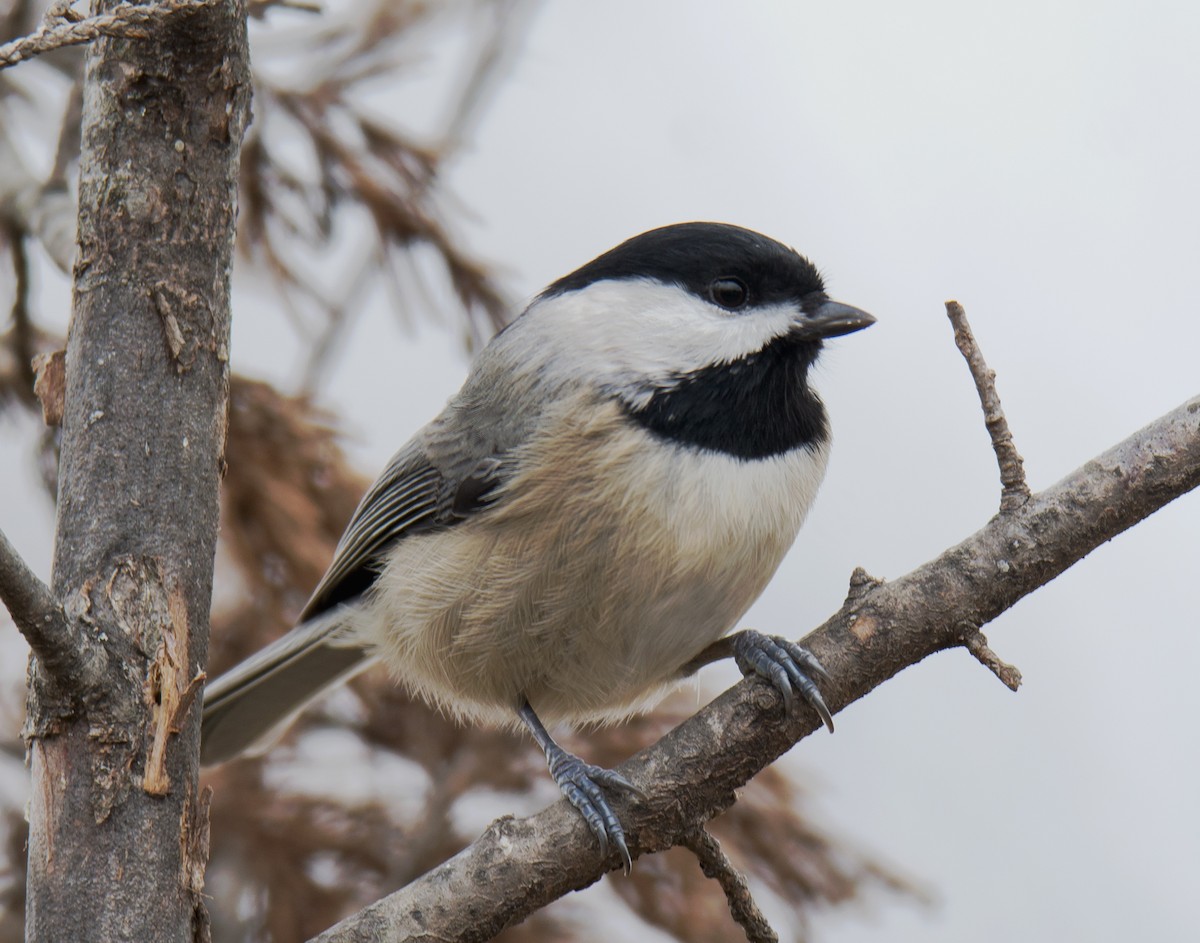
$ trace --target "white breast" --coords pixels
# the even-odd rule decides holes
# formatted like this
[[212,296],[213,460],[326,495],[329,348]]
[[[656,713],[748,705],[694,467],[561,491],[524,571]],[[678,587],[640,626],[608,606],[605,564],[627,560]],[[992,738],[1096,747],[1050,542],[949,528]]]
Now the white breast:
[[358,629],[412,689],[452,712],[481,720],[509,721],[524,697],[546,721],[607,719],[635,711],[677,677],[679,668],[734,625],[765,587],[796,536],[825,472],[828,445],[749,462],[717,453],[665,446],[628,422],[614,406],[591,410],[592,421],[582,425],[568,418],[588,413],[564,408],[562,423],[531,444],[519,466],[530,470],[510,480],[495,508],[445,531],[405,538],[392,554]]

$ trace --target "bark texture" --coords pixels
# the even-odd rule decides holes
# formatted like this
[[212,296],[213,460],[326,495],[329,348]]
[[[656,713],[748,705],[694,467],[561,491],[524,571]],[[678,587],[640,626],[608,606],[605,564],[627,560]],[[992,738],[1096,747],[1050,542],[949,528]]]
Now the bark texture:
[[33,776],[26,934],[30,941],[183,941],[208,937],[201,892],[207,845],[207,802],[197,791],[198,691],[205,663],[228,387],[229,277],[233,245],[238,157],[249,110],[250,83],[244,4],[238,0],[222,1],[172,16],[146,40],[102,39],[89,49],[85,87],[74,303],[69,338],[52,592],[77,630],[106,648],[109,670],[101,683],[67,691],[35,658],[31,663],[27,739]]
[[[933,652],[968,644],[986,623],[1110,539],[1200,483],[1200,397],[1187,402],[1016,508],[1000,513],[977,532],[932,561],[896,580],[882,583],[856,570],[845,605],[804,641],[833,676],[821,687],[829,707],[836,712]],[[476,842],[439,867],[318,936],[319,943],[419,940],[483,941],[558,897],[589,885],[618,864],[615,853],[605,862],[581,817],[562,801],[530,819],[498,819]],[[764,681],[741,682],[619,769],[648,795],[645,802],[614,802],[634,856],[670,848],[733,803],[737,788],[821,724],[815,713],[806,708],[791,718],[782,713],[782,699]]]

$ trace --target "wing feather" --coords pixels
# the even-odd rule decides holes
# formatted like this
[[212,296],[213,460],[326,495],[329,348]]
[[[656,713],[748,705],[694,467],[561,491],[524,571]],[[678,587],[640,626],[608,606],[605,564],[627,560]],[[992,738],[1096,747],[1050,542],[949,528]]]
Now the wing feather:
[[301,616],[302,620],[308,619],[359,592],[363,573],[374,567],[384,549],[394,541],[417,529],[435,522],[441,514],[440,500],[445,491],[444,476],[420,453],[407,450],[394,460],[362,499],[339,543],[330,566],[315,590]]

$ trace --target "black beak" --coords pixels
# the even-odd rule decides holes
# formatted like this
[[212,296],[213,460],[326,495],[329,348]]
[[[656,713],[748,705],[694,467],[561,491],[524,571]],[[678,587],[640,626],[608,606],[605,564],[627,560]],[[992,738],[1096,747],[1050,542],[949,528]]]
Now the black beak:
[[865,328],[875,323],[875,317],[857,308],[827,299],[821,299],[810,309],[806,304],[804,317],[798,321],[792,335],[804,339],[829,338],[848,334]]

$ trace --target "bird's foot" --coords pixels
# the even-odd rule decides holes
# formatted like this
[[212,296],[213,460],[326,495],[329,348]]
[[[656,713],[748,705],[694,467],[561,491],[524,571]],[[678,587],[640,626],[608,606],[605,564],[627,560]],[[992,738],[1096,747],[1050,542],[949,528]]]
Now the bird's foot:
[[602,855],[608,856],[610,845],[615,846],[621,857],[626,875],[631,871],[632,861],[622,825],[608,803],[605,790],[620,792],[642,798],[645,794],[626,778],[613,770],[587,763],[557,745],[547,753],[549,772],[565,798],[578,810],[601,846]]
[[608,802],[605,790],[627,793],[643,800],[646,795],[626,778],[613,770],[589,764],[564,749],[554,741],[527,701],[519,709],[518,714],[545,754],[549,771],[564,797],[578,810],[601,846],[602,854],[607,857],[611,846],[615,846],[621,856],[626,875],[631,871],[632,862],[623,827]]
[[814,709],[831,733],[835,730],[832,717],[811,675],[828,680],[827,672],[811,652],[791,641],[778,636],[768,636],[753,630],[744,630],[730,637],[734,661],[744,676],[758,675],[769,681],[781,694],[789,714],[795,707],[797,694]]

